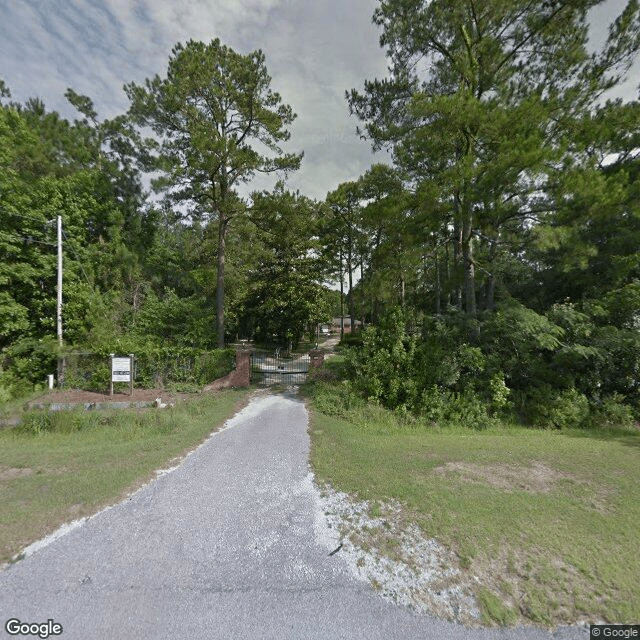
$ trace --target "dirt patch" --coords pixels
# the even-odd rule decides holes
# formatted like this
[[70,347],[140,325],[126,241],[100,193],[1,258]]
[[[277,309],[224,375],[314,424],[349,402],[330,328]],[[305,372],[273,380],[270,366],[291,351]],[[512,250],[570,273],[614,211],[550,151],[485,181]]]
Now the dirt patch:
[[153,401],[160,397],[163,403],[171,402],[191,396],[192,394],[173,393],[164,389],[133,389],[133,396],[128,393],[115,393],[111,395],[107,393],[99,393],[75,389],[56,391],[45,394],[30,402],[29,405],[37,404],[78,403],[123,402]]
[[456,473],[465,481],[487,484],[493,487],[507,491],[522,490],[533,493],[546,493],[555,489],[559,481],[567,479],[577,481],[576,477],[567,473],[552,469],[539,462],[535,462],[529,467],[503,464],[487,465],[459,462],[450,462],[444,465],[434,468],[434,472],[441,474]]
[[24,477],[31,475],[34,471],[30,468],[20,468],[4,467],[0,466],[0,481],[12,480],[12,479]]

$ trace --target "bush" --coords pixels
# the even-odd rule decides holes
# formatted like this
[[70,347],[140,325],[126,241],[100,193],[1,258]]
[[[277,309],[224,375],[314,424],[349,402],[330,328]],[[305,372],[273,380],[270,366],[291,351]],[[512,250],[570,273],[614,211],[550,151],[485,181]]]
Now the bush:
[[632,429],[635,425],[635,417],[632,407],[625,403],[625,398],[619,394],[615,394],[606,397],[600,402],[592,404],[589,420],[589,426],[593,428],[612,429]]
[[408,335],[406,331],[406,318],[403,310],[398,308],[394,310],[383,319],[378,327],[369,325],[362,333],[362,347],[348,351],[346,369],[355,387],[365,398],[379,403],[388,408],[406,407],[412,409],[417,398],[417,383],[414,366],[415,337]]
[[457,393],[440,389],[434,386],[422,392],[418,409],[419,415],[426,418],[428,422],[435,424],[449,423],[464,426],[475,429],[485,429],[497,423],[496,419],[489,415],[489,407],[484,403],[472,392],[464,393]]
[[306,387],[314,399],[314,404],[317,409],[326,415],[344,417],[356,408],[362,408],[365,404],[362,398],[355,393],[349,381],[344,381],[339,384],[318,381],[313,385]]
[[348,333],[345,333],[342,338],[338,344],[339,347],[361,347],[363,344],[363,331],[359,330]]
[[19,398],[24,397],[36,390],[43,388],[43,385],[34,384],[27,379],[18,377],[13,371],[4,371],[0,370],[0,404]]
[[602,319],[567,303],[554,306],[544,315],[511,300],[493,312],[484,312],[474,319],[458,312],[443,316],[426,316],[420,336],[408,331],[409,318],[404,309],[394,309],[376,326],[371,326],[362,332],[362,346],[348,349],[346,373],[355,391],[363,398],[388,408],[422,415],[432,422],[455,421],[476,426],[491,424],[499,417],[509,420],[517,416],[525,423],[536,427],[561,429],[601,424],[629,425],[640,402],[640,332],[597,324]]
[[2,350],[0,365],[0,402],[6,402],[13,399],[23,397],[35,390],[43,388],[46,375],[55,371],[56,367],[56,360],[57,342],[53,339],[43,339],[25,338],[14,343]]
[[546,385],[532,389],[528,399],[526,410],[526,416],[529,422],[535,427],[560,429],[569,428],[577,428],[586,426],[589,417],[590,409],[589,403],[586,397],[574,388],[560,391]]
[[312,382],[333,382],[338,381],[339,378],[336,371],[333,369],[323,366],[324,367],[309,370],[307,377],[307,381]]

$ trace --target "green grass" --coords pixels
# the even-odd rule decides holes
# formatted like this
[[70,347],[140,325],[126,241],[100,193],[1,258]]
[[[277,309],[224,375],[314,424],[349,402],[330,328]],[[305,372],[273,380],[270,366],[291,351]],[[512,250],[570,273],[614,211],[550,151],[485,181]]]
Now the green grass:
[[319,479],[329,481],[335,488],[371,501],[398,500],[404,505],[408,517],[418,523],[427,537],[434,538],[458,555],[460,566],[481,579],[476,593],[484,620],[504,624],[527,621],[549,626],[583,620],[633,623],[640,619],[638,532],[640,528],[640,484],[637,479],[640,465],[640,431],[547,431],[505,426],[476,431],[461,427],[433,428],[407,417],[400,419],[389,412],[357,402],[347,394],[334,391],[338,386],[318,384],[312,398],[312,464]]
[[22,395],[18,398],[14,398],[8,401],[0,403],[0,425],[4,421],[9,421],[13,419],[18,418],[24,413],[26,404],[29,402],[41,397],[49,391],[48,389],[37,389]]
[[517,615],[511,607],[506,606],[501,599],[484,586],[478,589],[477,597],[482,614],[482,621],[488,625],[496,623],[502,626],[506,626],[514,623],[517,619]]
[[154,476],[154,470],[167,467],[171,461],[195,447],[214,431],[247,400],[250,390],[229,390],[181,403],[174,408],[158,410],[95,412],[76,411],[51,413],[39,412],[26,413],[20,426],[0,431],[0,563],[9,561],[30,543],[50,533],[63,523],[94,513],[102,507],[115,502]]

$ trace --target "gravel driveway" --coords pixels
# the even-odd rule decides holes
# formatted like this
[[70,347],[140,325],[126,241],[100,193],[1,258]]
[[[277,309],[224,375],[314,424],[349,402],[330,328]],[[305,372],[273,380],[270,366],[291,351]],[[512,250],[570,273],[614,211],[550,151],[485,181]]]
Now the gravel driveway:
[[473,630],[424,615],[384,600],[366,583],[355,578],[340,552],[328,555],[337,544],[333,529],[328,528],[308,464],[307,415],[303,403],[292,395],[265,395],[258,397],[174,469],[164,473],[123,502],[100,513],[0,573],[0,619],[3,637],[10,637],[4,623],[11,618],[40,624],[50,619],[63,626],[62,640],[133,639],[343,639],[463,640],[587,638],[585,629],[563,629],[552,635],[539,629]]

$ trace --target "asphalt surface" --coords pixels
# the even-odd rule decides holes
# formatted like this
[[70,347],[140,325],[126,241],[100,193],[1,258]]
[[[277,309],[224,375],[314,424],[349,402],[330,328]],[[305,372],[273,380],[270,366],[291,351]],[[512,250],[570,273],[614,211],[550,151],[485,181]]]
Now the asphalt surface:
[[175,468],[163,474],[123,502],[100,513],[0,573],[0,637],[12,637],[4,629],[9,618],[39,624],[51,619],[63,626],[62,640],[115,639],[288,639],[517,640],[584,639],[589,635],[585,629],[565,628],[551,634],[540,629],[474,630],[416,613],[384,600],[366,583],[353,578],[339,552],[329,555],[336,540],[323,517],[308,464],[307,416],[303,403],[294,396],[270,395],[257,398]]

